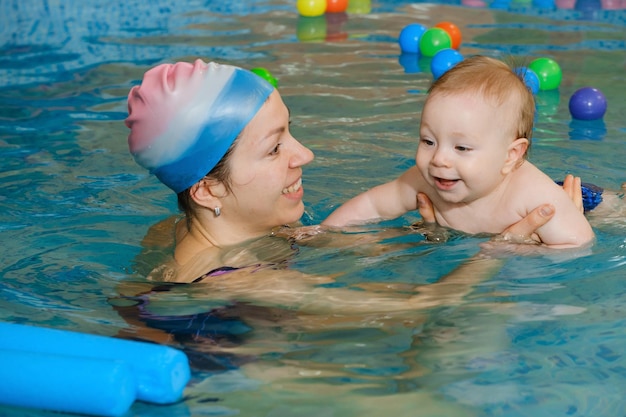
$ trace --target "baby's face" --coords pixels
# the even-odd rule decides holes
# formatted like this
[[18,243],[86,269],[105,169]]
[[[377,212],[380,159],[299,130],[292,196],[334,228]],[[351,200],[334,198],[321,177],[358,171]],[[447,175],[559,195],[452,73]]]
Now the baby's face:
[[468,203],[493,192],[501,182],[504,176],[502,172],[508,153],[508,148],[516,138],[513,128],[518,107],[510,102],[499,105],[485,99],[481,94],[467,93],[442,95],[437,93],[429,97],[423,109],[416,163],[418,168],[426,180],[443,200],[450,203]]

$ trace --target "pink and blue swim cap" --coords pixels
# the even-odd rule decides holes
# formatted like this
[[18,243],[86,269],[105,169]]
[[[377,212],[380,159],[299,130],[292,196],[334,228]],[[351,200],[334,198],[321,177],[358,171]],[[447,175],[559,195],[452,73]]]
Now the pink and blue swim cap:
[[128,117],[124,122],[131,130],[128,139],[129,150],[137,163],[147,169],[168,187],[178,193],[190,187],[211,171],[222,158],[240,133],[262,106],[275,88],[265,80],[252,72],[234,66],[217,64],[212,62],[208,64],[199,59],[192,64],[184,62],[159,65],[145,72],[141,85],[132,88],[128,96]]

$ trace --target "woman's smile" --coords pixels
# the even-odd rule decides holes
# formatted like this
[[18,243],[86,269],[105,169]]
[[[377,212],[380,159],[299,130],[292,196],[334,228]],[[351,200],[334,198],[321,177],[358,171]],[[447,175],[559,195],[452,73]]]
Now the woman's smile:
[[289,197],[293,198],[294,197],[301,198],[303,194],[302,182],[302,178],[300,177],[296,182],[282,190],[282,194],[285,195],[289,194]]

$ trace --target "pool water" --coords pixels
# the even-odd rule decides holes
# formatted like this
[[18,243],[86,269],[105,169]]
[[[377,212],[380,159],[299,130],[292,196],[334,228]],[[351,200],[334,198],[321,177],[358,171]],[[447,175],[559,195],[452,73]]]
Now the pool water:
[[[318,224],[332,209],[355,193],[392,178],[413,163],[419,114],[431,79],[427,59],[400,54],[396,36],[404,26],[415,21],[428,27],[446,19],[461,27],[463,55],[482,54],[524,62],[546,55],[560,63],[564,77],[558,90],[540,92],[531,161],[557,180],[570,171],[599,186],[615,190],[626,180],[626,4],[623,0],[445,1],[437,3],[352,0],[347,14],[309,18],[299,17],[293,0],[209,1],[87,1],[5,0],[0,5],[4,18],[0,64],[0,227],[3,245],[0,288],[0,320],[113,336],[137,330],[120,315],[120,288],[127,282],[140,282],[172,249],[165,230],[164,240],[143,240],[150,227],[176,213],[176,196],[137,166],[127,152],[125,94],[156,63],[201,58],[248,67],[267,67],[279,81],[279,89],[291,111],[293,135],[316,153],[316,160],[305,168],[305,225]],[[223,328],[205,328],[205,337],[166,342],[185,349],[193,360],[193,377],[181,402],[167,407],[135,402],[128,416],[536,416],[620,416],[625,414],[626,347],[626,228],[623,219],[592,219],[598,241],[588,254],[507,255],[503,267],[492,277],[477,279],[472,292],[455,304],[409,313],[300,317],[292,311],[247,305],[237,306]],[[400,292],[412,284],[430,284],[472,258],[486,238],[451,233],[447,242],[434,243],[406,227],[420,217],[412,214],[359,231],[378,243],[337,248],[301,245],[297,253],[287,251],[288,266],[311,274],[335,276],[337,287],[354,285],[391,286]],[[170,317],[169,326],[186,326],[185,316],[209,310],[215,303],[203,298],[197,286],[179,286],[153,296],[153,314]],[[566,107],[571,94],[584,85],[601,89],[610,103],[603,121],[573,122]],[[1,416],[43,416],[60,414],[0,406]],[[267,250],[281,254],[284,248],[274,242]]]

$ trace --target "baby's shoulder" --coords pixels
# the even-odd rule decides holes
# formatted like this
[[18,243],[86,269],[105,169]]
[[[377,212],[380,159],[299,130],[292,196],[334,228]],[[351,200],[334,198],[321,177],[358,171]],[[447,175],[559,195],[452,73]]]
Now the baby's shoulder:
[[538,205],[552,201],[555,195],[562,192],[562,189],[546,174],[530,162],[526,161],[521,167],[513,172],[510,185],[507,190],[508,197],[513,201],[517,202],[526,208],[522,213],[534,208]]
[[512,179],[513,191],[525,191],[531,193],[535,193],[538,191],[551,191],[557,188],[560,188],[549,176],[529,161],[525,161],[518,169],[512,172]]

